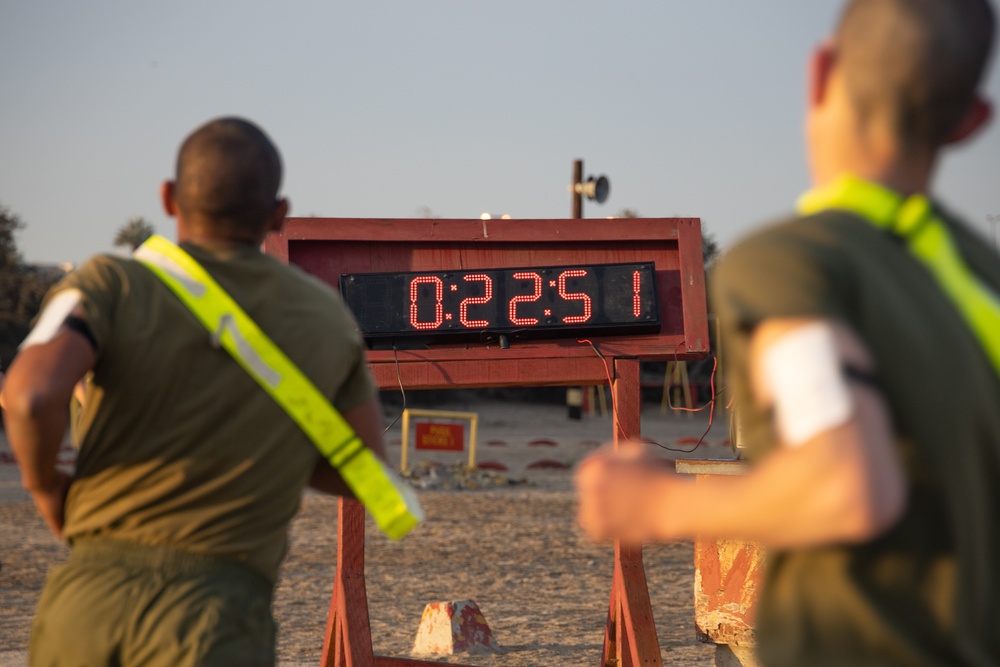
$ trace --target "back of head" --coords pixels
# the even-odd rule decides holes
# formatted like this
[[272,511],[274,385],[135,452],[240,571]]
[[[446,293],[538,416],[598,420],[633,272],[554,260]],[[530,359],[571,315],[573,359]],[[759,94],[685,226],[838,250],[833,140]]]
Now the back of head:
[[846,8],[835,36],[837,59],[853,105],[863,123],[886,123],[904,144],[913,147],[935,149],[941,146],[958,126],[973,103],[989,57],[995,28],[995,17],[988,0],[852,0]]
[[223,118],[211,121],[194,131],[182,144],[177,158],[175,202],[188,223],[208,230],[221,239],[254,241],[264,234],[275,207],[281,178],[281,163],[279,154],[270,140],[256,125],[240,118]]

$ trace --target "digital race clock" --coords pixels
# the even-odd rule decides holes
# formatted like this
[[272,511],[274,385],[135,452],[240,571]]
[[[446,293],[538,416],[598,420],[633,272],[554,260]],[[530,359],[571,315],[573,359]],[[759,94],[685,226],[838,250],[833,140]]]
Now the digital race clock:
[[661,324],[655,287],[654,263],[644,263],[430,272],[343,274],[340,278],[340,289],[364,336],[372,337],[456,334],[528,336],[537,331],[549,335],[575,335],[585,330],[642,332],[659,330]]

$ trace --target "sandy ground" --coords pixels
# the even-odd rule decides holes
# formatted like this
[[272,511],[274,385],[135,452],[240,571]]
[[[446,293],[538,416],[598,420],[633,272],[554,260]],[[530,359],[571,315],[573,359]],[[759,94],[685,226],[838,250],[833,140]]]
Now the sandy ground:
[[[419,492],[430,520],[399,543],[386,539],[369,522],[366,545],[366,577],[374,648],[377,655],[409,656],[424,606],[429,602],[470,599],[477,601],[500,647],[495,654],[442,657],[441,663],[512,667],[598,665],[611,583],[613,556],[609,545],[590,544],[575,527],[571,470],[527,468],[541,459],[572,465],[612,435],[611,418],[592,416],[581,421],[567,420],[566,407],[494,402],[439,406],[445,409],[474,411],[480,413],[478,462],[493,461],[508,466],[507,476],[527,483],[484,490]],[[319,663],[336,561],[336,499],[309,493],[291,530],[291,547],[276,593],[274,612],[279,625],[278,655],[281,666],[314,665]],[[31,620],[47,568],[65,558],[68,550],[49,534],[21,490],[16,465],[0,463],[0,667],[24,665]],[[695,640],[693,601],[693,550],[690,542],[645,547],[646,574],[664,665],[712,666],[715,647]],[[644,406],[643,435],[665,445],[685,448],[707,428],[705,417],[661,415],[658,406]],[[729,457],[725,420],[718,421],[694,456],[704,458]],[[399,462],[400,428],[398,424],[387,434],[390,456]],[[432,459],[448,464],[450,457],[420,453],[411,460]],[[657,449],[669,457],[686,456]],[[467,455],[449,455],[457,461]]]

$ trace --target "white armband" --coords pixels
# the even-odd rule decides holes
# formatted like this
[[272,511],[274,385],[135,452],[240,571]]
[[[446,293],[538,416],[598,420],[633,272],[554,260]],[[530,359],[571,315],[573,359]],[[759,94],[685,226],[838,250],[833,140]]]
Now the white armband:
[[831,325],[827,323],[817,322],[793,330],[782,336],[764,351],[762,369],[765,383],[773,398],[776,425],[779,436],[785,445],[800,446],[821,433],[846,423],[851,417],[853,410],[851,395],[843,372]]
[[82,301],[83,295],[79,289],[67,289],[53,296],[40,315],[35,326],[18,348],[22,350],[34,345],[45,344],[52,341],[68,316],[72,313],[75,307]]

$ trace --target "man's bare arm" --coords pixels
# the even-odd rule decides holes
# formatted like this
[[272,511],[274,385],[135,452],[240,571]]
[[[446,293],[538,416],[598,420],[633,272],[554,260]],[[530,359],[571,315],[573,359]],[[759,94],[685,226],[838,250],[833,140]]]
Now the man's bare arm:
[[20,466],[23,486],[30,492],[37,507],[54,533],[60,536],[62,527],[62,504],[70,479],[56,469],[56,460],[68,423],[68,406],[75,384],[96,364],[96,352],[85,336],[64,327],[47,343],[33,345],[22,350],[11,365],[4,382],[2,399],[8,438]]
[[[853,382],[849,389],[854,412],[847,422],[818,434],[797,447],[781,446],[745,476],[694,479],[677,475],[660,462],[603,453],[586,461],[577,472],[581,524],[591,536],[600,539],[615,537],[636,541],[677,539],[700,535],[752,539],[777,547],[805,546],[836,541],[864,541],[882,532],[899,517],[905,506],[906,491],[902,468],[894,449],[892,430],[886,406],[875,388]],[[757,396],[766,405],[770,397],[759,387],[759,361],[768,341],[802,322],[774,321],[760,326],[751,353],[751,373]],[[837,328],[838,350],[846,360],[868,363],[858,339],[843,328]]]
[[[342,416],[369,448],[383,461],[387,460],[382,438],[382,412],[380,402],[374,395],[370,400],[357,407],[343,412]],[[355,497],[353,493],[344,481],[339,472],[324,459],[319,458],[309,481],[309,487],[331,494],[348,497]]]

